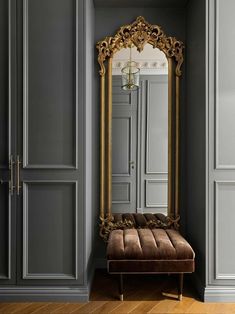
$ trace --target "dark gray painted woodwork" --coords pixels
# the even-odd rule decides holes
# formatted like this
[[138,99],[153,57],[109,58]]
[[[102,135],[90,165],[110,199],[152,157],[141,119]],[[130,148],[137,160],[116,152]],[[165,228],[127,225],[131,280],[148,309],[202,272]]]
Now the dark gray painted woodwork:
[[76,166],[76,154],[79,150],[76,146],[76,122],[74,118],[76,115],[76,94],[76,49],[75,45],[76,41],[76,1],[72,0],[44,0],[40,1],[34,0],[24,0],[24,15],[23,19],[24,23],[24,31],[23,35],[24,45],[24,152],[23,158],[24,167],[33,168],[67,168]]
[[113,212],[136,212],[136,192],[137,146],[137,91],[130,92],[121,90],[121,76],[113,76],[113,113],[112,136],[112,160],[113,164],[112,171],[113,171],[112,178],[112,194]]
[[[6,170],[8,169],[8,8],[7,1],[2,0],[0,3],[0,69],[1,67],[0,76],[0,143],[1,141],[0,150],[0,178],[6,180],[8,175]],[[9,235],[9,227],[8,223],[9,219],[8,212],[9,212],[8,193],[8,184],[0,184],[0,228],[1,232],[0,243],[0,279],[7,278],[9,275],[8,271],[9,255],[8,239]]]
[[153,7],[157,8],[162,7],[166,8],[171,7],[184,7],[188,4],[188,0],[127,0],[129,1],[123,0],[94,0],[95,6],[98,7]]
[[[78,137],[78,132],[82,135],[83,126],[82,104],[78,103],[78,81],[77,68],[82,62],[78,54],[78,12],[82,12],[83,4],[75,0],[45,1],[33,1],[23,0],[19,9],[19,25],[23,24],[23,30],[19,31],[19,51],[23,51],[23,63],[19,52],[19,72],[18,152],[23,163],[21,171],[21,179],[23,187],[18,198],[18,236],[21,240],[18,251],[17,282],[22,285],[72,285],[84,283],[83,236],[84,228],[82,199],[83,195],[82,172],[82,164],[83,156],[78,157],[83,141],[82,136]],[[23,72],[23,82],[20,76]]]
[[23,277],[26,279],[52,279],[56,278],[67,279],[75,279],[77,276],[77,268],[76,264],[78,252],[75,234],[77,229],[77,189],[76,182],[68,182],[64,181],[60,182],[32,182],[24,181],[24,188],[23,230]]
[[1,119],[0,128],[0,140],[1,144],[0,149],[0,168],[8,168],[8,124],[3,121],[8,121],[8,76],[9,78],[8,71],[8,5],[7,1],[1,0],[0,3],[0,70],[1,68],[0,75],[0,115]]
[[0,69],[1,67],[0,76],[0,144],[0,179],[4,181],[0,185],[0,228],[1,232],[0,247],[0,284],[14,284],[16,279],[15,266],[16,245],[15,240],[16,227],[15,214],[15,196],[9,194],[8,182],[10,174],[8,168],[8,164],[9,156],[15,154],[15,140],[14,142],[16,128],[15,127],[15,111],[16,105],[15,101],[16,97],[15,86],[15,71],[16,67],[15,58],[15,22],[16,18],[15,13],[15,7],[16,3],[14,0],[10,1],[1,0],[0,3]]

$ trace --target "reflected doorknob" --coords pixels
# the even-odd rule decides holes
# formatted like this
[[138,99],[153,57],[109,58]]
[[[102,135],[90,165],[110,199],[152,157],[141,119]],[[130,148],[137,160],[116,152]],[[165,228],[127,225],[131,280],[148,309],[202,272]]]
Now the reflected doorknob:
[[134,166],[135,162],[133,161],[129,161],[129,163],[132,169],[134,169]]

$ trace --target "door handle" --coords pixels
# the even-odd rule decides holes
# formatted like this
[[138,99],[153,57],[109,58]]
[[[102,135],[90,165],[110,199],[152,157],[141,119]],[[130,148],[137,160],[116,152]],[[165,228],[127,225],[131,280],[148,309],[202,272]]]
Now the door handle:
[[16,191],[17,195],[20,195],[20,191],[21,187],[20,182],[20,167],[21,163],[19,155],[17,155],[16,166]]
[[13,195],[15,186],[14,185],[14,165],[15,163],[13,159],[13,158],[12,154],[9,159],[9,166],[10,174],[9,187],[9,191],[10,195]]

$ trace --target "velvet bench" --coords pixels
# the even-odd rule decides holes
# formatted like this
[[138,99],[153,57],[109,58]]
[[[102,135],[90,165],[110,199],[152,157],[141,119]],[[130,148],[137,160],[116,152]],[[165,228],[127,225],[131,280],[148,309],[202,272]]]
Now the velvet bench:
[[161,273],[174,274],[179,274],[178,299],[182,300],[183,280],[183,273],[194,273],[194,261],[195,255],[193,250],[187,241],[182,237],[178,231],[171,228],[149,228],[151,222],[153,226],[153,219],[163,221],[167,216],[156,214],[127,214],[121,215],[119,214],[113,217],[116,221],[121,219],[125,221],[130,218],[133,222],[133,228],[127,228],[112,230],[109,236],[107,250],[107,267],[109,274],[119,274],[119,286],[120,300],[123,300],[123,274],[157,274]]

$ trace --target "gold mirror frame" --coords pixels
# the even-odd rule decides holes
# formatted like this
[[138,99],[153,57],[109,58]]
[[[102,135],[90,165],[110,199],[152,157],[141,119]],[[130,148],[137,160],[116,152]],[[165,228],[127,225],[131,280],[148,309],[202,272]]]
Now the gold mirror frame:
[[[181,68],[183,61],[183,52],[184,46],[182,42],[173,37],[167,37],[159,25],[150,25],[141,15],[132,24],[122,26],[113,37],[105,37],[104,40],[98,42],[96,46],[98,50],[98,62],[100,66],[100,169],[100,235],[106,240],[111,230],[126,227],[132,227],[130,221],[126,221],[121,223],[114,223],[112,213],[112,59],[114,54],[123,48],[127,48],[132,45],[136,45],[138,52],[142,51],[146,43],[148,43],[164,52],[168,61],[168,216],[166,222],[167,227],[171,226],[178,227],[179,215],[179,169],[180,165],[179,152],[180,128],[180,86]],[[108,65],[108,70],[106,74],[106,62]],[[106,75],[108,79],[106,86],[105,81]],[[158,222],[160,227],[162,222]]]

